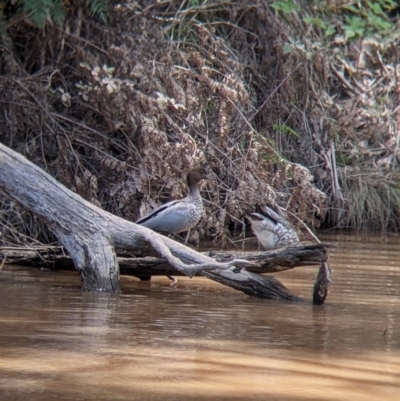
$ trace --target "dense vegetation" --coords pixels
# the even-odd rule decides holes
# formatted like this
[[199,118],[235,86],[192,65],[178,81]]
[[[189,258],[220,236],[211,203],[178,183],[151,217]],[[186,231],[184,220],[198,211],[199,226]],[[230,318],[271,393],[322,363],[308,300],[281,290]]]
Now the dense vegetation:
[[[104,2],[59,2],[55,0],[3,2],[0,92],[0,140],[38,164],[61,182],[95,204],[132,221],[159,203],[185,194],[184,174],[193,162],[200,161],[210,166],[216,179],[205,184],[206,215],[192,235],[192,241],[209,235],[222,244],[230,239],[228,228],[236,228],[235,235],[243,231],[245,212],[253,209],[256,203],[276,203],[288,211],[288,217],[301,229],[298,218],[314,228],[322,221],[331,226],[342,227],[398,228],[400,205],[398,158],[399,97],[398,66],[399,29],[395,3],[390,0],[350,2],[346,1],[207,1],[126,1],[108,5]],[[34,217],[2,198],[0,217],[3,243],[25,243],[29,241],[51,241],[52,237]],[[32,3],[44,5],[43,13],[36,15]]]

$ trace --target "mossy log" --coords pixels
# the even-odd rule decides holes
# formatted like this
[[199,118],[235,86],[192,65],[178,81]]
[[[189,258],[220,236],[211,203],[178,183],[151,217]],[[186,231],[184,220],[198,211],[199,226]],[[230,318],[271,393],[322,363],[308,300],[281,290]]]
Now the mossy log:
[[[147,246],[161,256],[169,274],[177,271],[190,277],[199,274],[254,296],[277,299],[296,300],[301,299],[290,292],[278,281],[272,277],[264,277],[244,269],[245,265],[259,271],[263,268],[250,261],[235,258],[234,255],[220,254],[220,263],[215,259],[176,242],[151,230],[115,216],[91,204],[63,186],[48,174],[19,154],[0,144],[0,190],[14,200],[43,219],[68,252],[81,276],[83,289],[114,292],[120,291],[119,277],[122,260],[117,258],[116,251],[137,251]],[[303,263],[301,254],[310,250],[305,246],[300,246],[304,250],[296,255],[294,248],[288,248],[285,252],[292,255],[291,260],[279,253],[283,267],[294,266],[298,263]],[[326,260],[325,246],[314,246],[318,251],[311,259],[309,265]],[[270,260],[260,265],[272,265]]]

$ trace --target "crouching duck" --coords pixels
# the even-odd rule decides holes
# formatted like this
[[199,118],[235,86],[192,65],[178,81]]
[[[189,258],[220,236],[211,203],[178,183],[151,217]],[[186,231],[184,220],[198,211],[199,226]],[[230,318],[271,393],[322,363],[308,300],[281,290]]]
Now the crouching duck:
[[249,214],[247,216],[251,223],[251,227],[253,232],[265,250],[269,250],[283,247],[291,245],[295,245],[301,243],[294,228],[287,219],[281,216],[268,206],[263,206],[257,205],[257,211]]
[[157,231],[172,233],[178,233],[187,231],[196,226],[202,216],[203,208],[203,201],[199,190],[200,180],[208,178],[205,168],[200,166],[196,166],[187,173],[187,184],[189,188],[189,195],[183,199],[171,201],[162,205],[154,210],[149,214],[143,217],[135,223]]

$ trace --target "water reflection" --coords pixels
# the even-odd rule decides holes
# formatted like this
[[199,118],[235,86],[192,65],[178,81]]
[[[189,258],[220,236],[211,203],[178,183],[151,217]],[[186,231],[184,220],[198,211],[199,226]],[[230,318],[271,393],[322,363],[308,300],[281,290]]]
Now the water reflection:
[[[23,269],[6,269],[0,272],[0,400],[8,400],[175,400],[378,400],[397,400],[400,393],[400,339],[399,332],[400,250],[398,238],[333,236],[327,235],[323,239],[334,244],[330,254],[334,285],[325,305],[321,307],[255,299],[205,279],[180,279],[177,287],[171,287],[167,278],[158,278],[147,284],[128,277],[122,277],[123,294],[119,296],[81,292],[77,276],[70,272],[54,272]],[[307,267],[276,275],[294,292],[310,300],[316,269]]]

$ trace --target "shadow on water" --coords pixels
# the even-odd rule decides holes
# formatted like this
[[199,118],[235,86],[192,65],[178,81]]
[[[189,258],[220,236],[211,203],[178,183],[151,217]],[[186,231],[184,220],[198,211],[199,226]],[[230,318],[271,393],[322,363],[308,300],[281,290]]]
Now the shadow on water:
[[[202,278],[188,279],[180,278],[177,286],[170,286],[168,279],[161,277],[146,283],[129,277],[122,277],[123,294],[82,293],[76,273],[9,268],[0,272],[0,400],[19,400],[215,400],[397,400],[400,393],[400,310],[399,306],[400,274],[400,241],[396,238],[383,239],[379,237],[358,238],[338,235],[322,239],[334,243],[329,255],[335,284],[325,306],[317,306],[255,299]],[[316,270],[305,266],[276,276],[296,293],[310,299]]]

